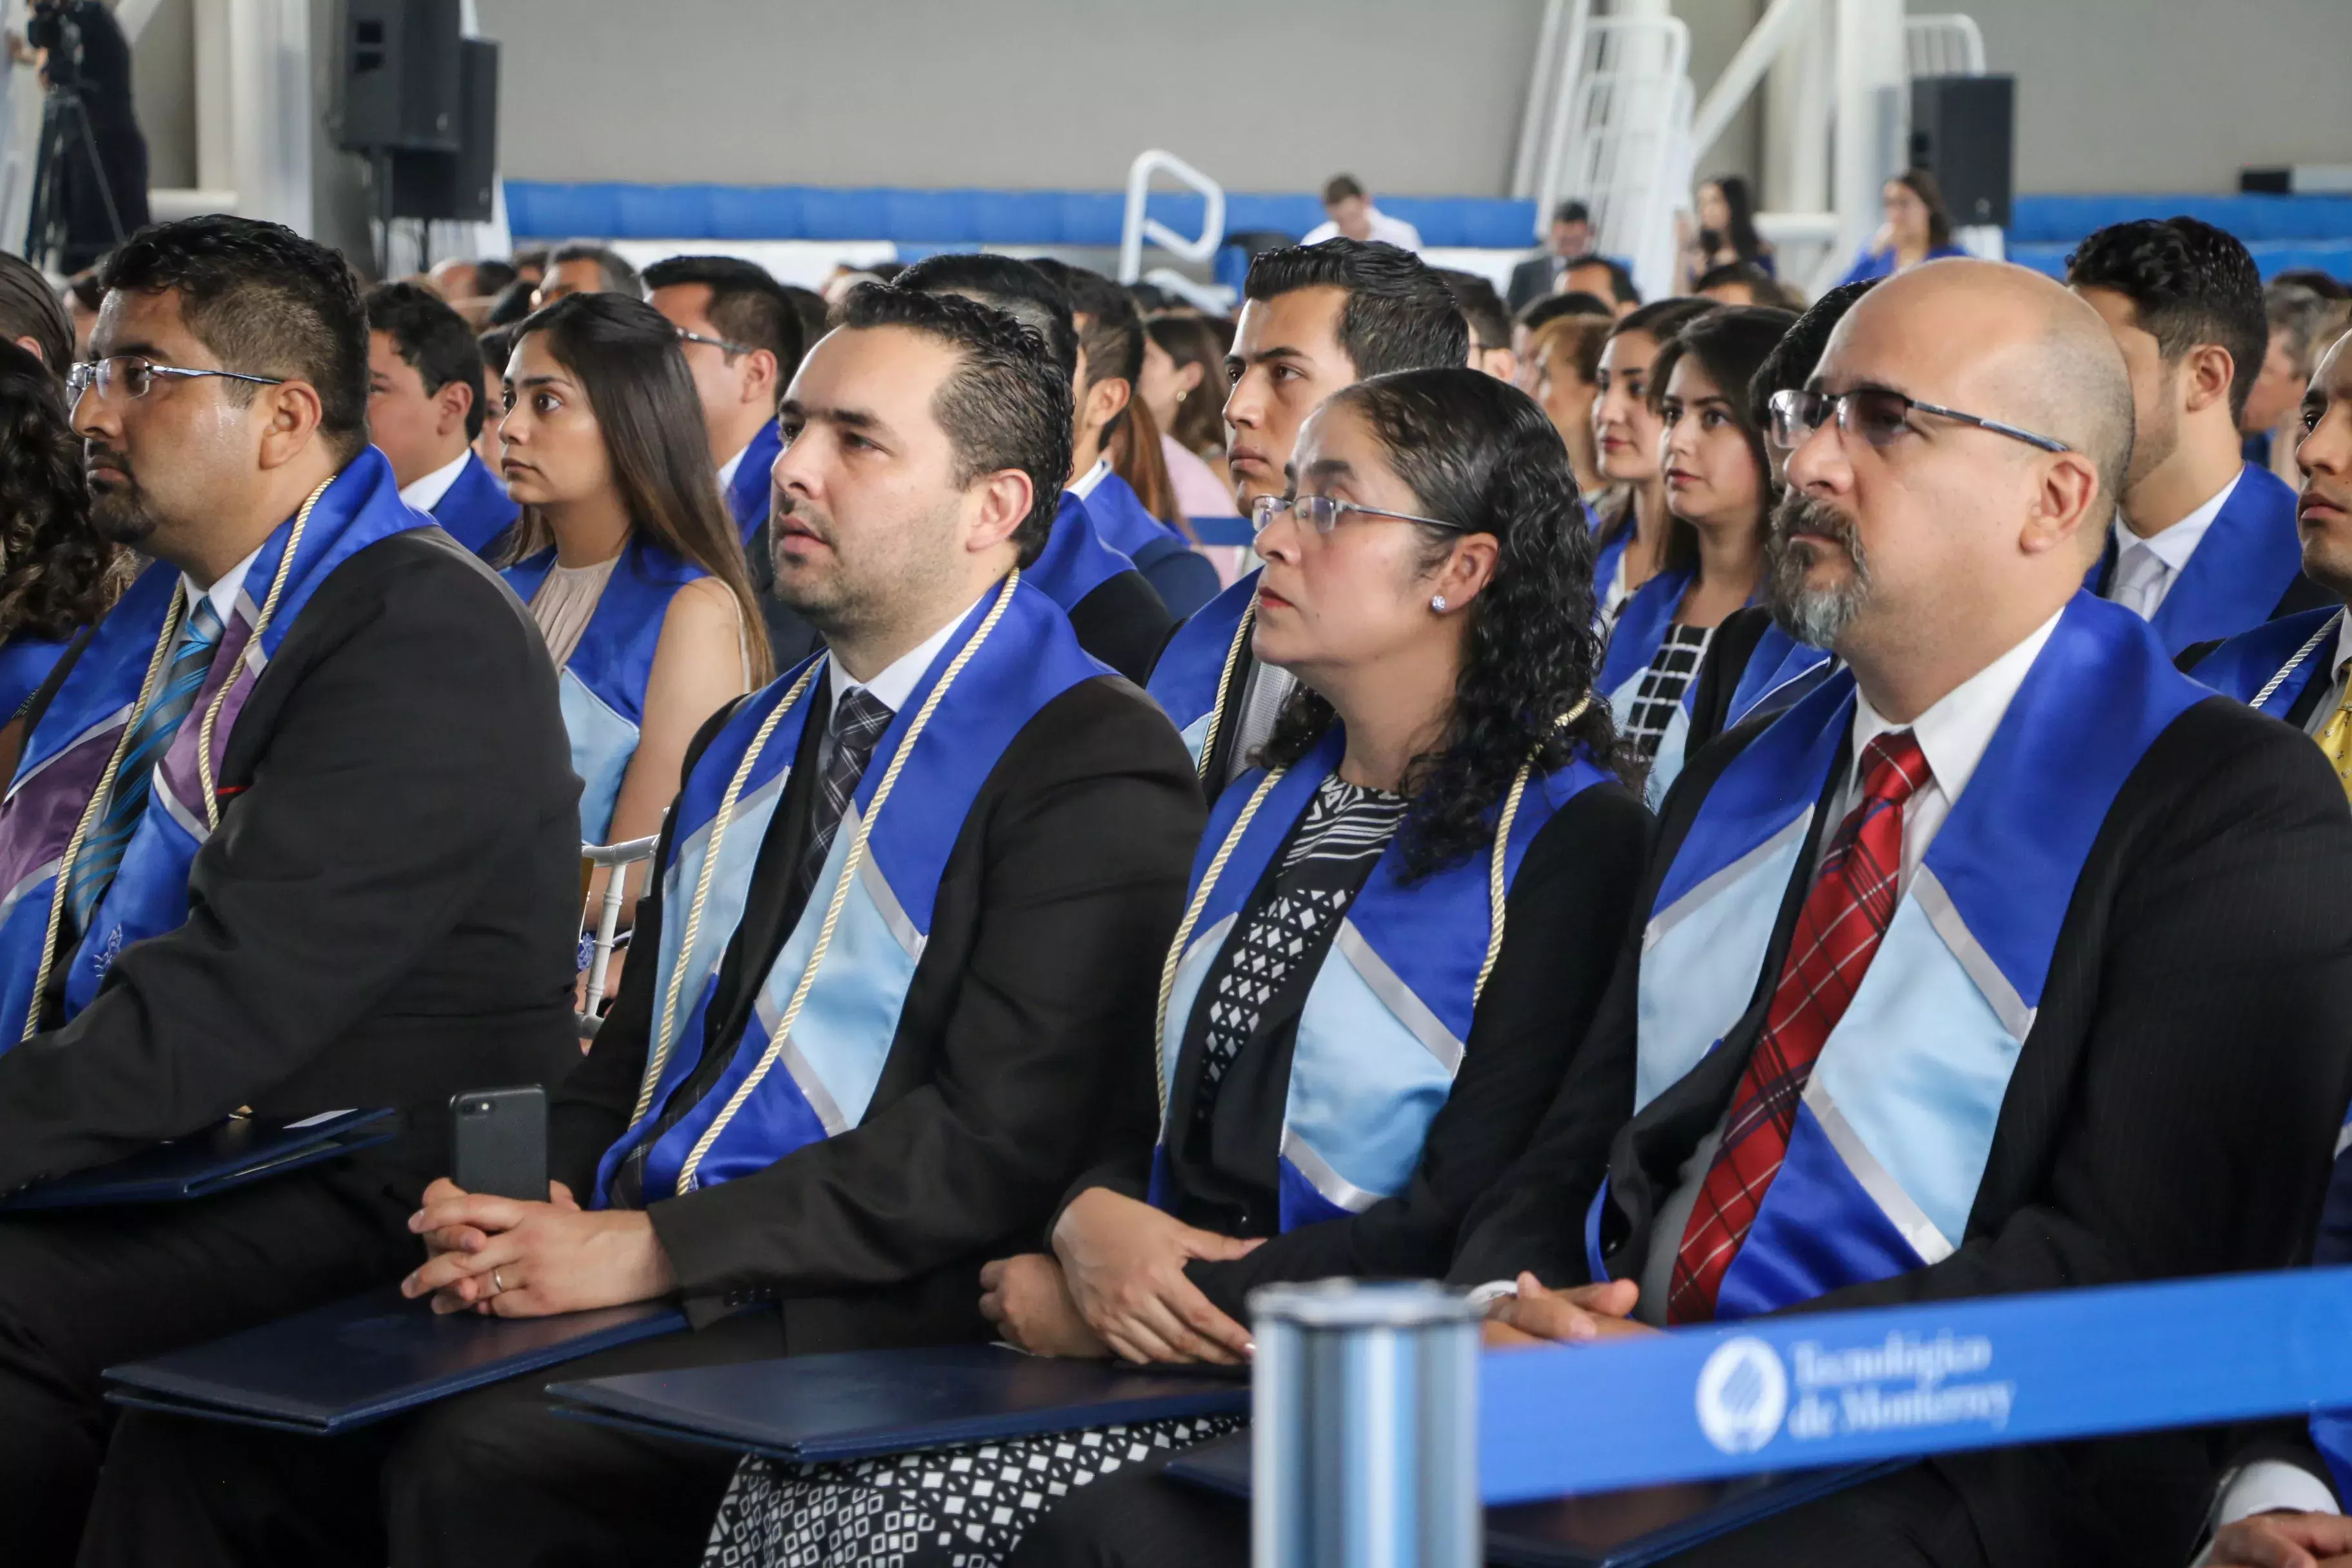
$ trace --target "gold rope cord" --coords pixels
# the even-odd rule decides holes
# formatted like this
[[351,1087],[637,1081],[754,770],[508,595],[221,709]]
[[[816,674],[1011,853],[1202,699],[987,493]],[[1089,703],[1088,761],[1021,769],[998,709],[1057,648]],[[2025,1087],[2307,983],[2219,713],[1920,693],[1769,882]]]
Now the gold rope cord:
[[1254,620],[1255,602],[1254,598],[1244,610],[1223,665],[1200,755],[1196,763],[1196,775],[1206,784],[1223,717],[1224,706],[1244,650],[1248,645]]

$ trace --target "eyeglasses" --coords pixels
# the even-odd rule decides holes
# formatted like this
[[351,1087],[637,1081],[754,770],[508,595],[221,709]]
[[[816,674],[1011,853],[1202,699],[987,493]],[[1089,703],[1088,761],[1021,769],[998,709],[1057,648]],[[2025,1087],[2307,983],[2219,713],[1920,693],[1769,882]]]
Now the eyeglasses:
[[1278,513],[1287,511],[1319,535],[1330,535],[1343,513],[1355,513],[1412,522],[1454,531],[1469,531],[1463,524],[1365,506],[1324,495],[1301,495],[1288,498],[1267,495],[1257,498],[1251,508],[1254,527],[1262,532]]
[[265,385],[283,384],[286,378],[268,377],[222,370],[186,368],[157,363],[139,356],[121,355],[71,364],[67,382],[69,401],[77,402],[94,386],[102,399],[142,397],[151,390],[157,377],[189,379],[216,377]]
[[2068,444],[2014,426],[1924,402],[1885,388],[1858,388],[1837,395],[1812,390],[1783,390],[1769,398],[1771,444],[1790,452],[1834,416],[1842,435],[1859,439],[1873,447],[1885,447],[1905,430],[1909,415],[1917,412],[1949,419],[2026,443],[2047,452],[2061,453],[2074,450]]
[[719,347],[730,356],[754,352],[751,346],[679,328],[675,330],[677,339],[683,343],[698,343]]

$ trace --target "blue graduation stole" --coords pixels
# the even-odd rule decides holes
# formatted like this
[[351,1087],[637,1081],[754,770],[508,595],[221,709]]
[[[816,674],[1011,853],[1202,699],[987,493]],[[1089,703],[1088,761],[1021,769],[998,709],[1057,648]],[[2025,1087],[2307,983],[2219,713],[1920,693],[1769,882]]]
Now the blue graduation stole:
[[[1016,574],[982,598],[953,633],[877,744],[807,906],[776,957],[724,1071],[708,1093],[656,1140],[652,1135],[663,1110],[705,1057],[708,1015],[729,937],[742,920],[761,842],[786,792],[802,733],[824,695],[824,653],[742,702],[697,761],[673,809],[672,847],[663,872],[663,910],[655,995],[660,999],[644,1086],[629,1129],[601,1161],[594,1205],[609,1205],[614,1173],[648,1139],[642,1189],[647,1202],[762,1170],[801,1148],[859,1125],[879,1080],[932,921],[939,882],[971,805],[999,756],[1036,713],[1073,686],[1110,672],[1083,652],[1061,611]],[[819,952],[831,902],[840,911]],[[843,886],[854,846],[861,861]]]
[[[1629,721],[1643,680],[1668,632],[1675,613],[1696,575],[1692,570],[1658,573],[1633,595],[1623,605],[1609,637],[1599,683],[1621,726]],[[1653,755],[1644,800],[1654,810],[1681,769],[1697,688],[1697,678],[1695,672]]]
[[[592,844],[605,843],[614,803],[639,740],[646,688],[668,606],[680,588],[708,574],[641,535],[634,535],[617,561],[580,640],[561,673],[559,692],[574,771],[583,781],[580,812],[582,839]],[[512,590],[527,604],[541,590],[556,559],[551,546],[501,573]]]
[[[1494,855],[1478,855],[1409,887],[1400,881],[1402,854],[1393,838],[1345,916],[1316,975],[1297,1023],[1279,1153],[1279,1223],[1282,1230],[1358,1214],[1402,1190],[1418,1164],[1430,1123],[1448,1097],[1472,1025],[1479,988],[1498,935],[1491,897]],[[1159,1040],[1165,1106],[1173,1104],[1182,1042],[1202,986],[1260,879],[1345,750],[1344,733],[1335,722],[1307,758],[1276,776],[1255,771],[1218,798],[1196,856],[1191,884],[1195,909],[1180,938]],[[1581,753],[1556,773],[1528,779],[1499,846],[1506,889],[1537,834],[1571,797],[1608,777]],[[1171,1134],[1164,1117],[1152,1176],[1151,1203],[1171,1208],[1166,1147]],[[1231,841],[1231,852],[1203,900],[1201,888],[1219,851]]]
[[1826,676],[1833,658],[1829,652],[1799,643],[1775,622],[1759,639],[1736,685],[1723,727],[1727,730],[1759,713],[1779,713],[1792,705]]
[[2188,672],[2198,681],[2282,721],[2315,679],[2330,679],[2341,616],[2345,613],[2341,606],[2322,606],[2268,622],[2232,637],[2212,650]]
[[[2315,1267],[2338,1267],[2352,1261],[2352,1159],[2347,1159],[2347,1148],[2352,1148],[2352,1121],[2341,1131],[2313,1258]],[[2308,1422],[2311,1437],[2329,1468],[2338,1500],[2352,1499],[2352,1409],[2315,1411]]]
[[1146,689],[1177,727],[1197,769],[1201,767],[1217,720],[1218,696],[1223,684],[1228,707],[1237,706],[1243,695],[1248,652],[1243,635],[1258,591],[1260,571],[1253,571],[1226,589],[1189,619],[1173,634],[1150,671]]
[[[2302,571],[2295,491],[2266,469],[2247,465],[2229,500],[2205,532],[2150,622],[2168,653],[2175,656],[2199,642],[2232,637],[2266,622]],[[2102,593],[2113,573],[2114,552],[2109,550],[2085,584]]]
[[[0,812],[0,1052],[12,1047],[37,1024],[69,1020],[95,996],[116,955],[130,943],[175,929],[187,919],[189,867],[213,829],[208,793],[249,694],[320,585],[352,554],[391,535],[431,525],[430,518],[402,504],[388,461],[369,447],[302,510],[270,534],[254,559],[207,675],[185,720],[146,780],[117,781],[115,788],[145,788],[151,796],[82,940],[64,955],[64,1018],[37,1020],[38,973],[56,939],[59,872],[67,846],[88,811],[130,723],[162,637],[181,619],[182,581],[178,569],[158,562],[142,573],[100,624],[29,736]],[[197,751],[205,716],[216,710],[211,751],[200,765]],[[257,637],[261,605],[277,598]]]
[[1135,491],[1116,471],[1106,472],[1083,503],[1103,543],[1132,559],[1145,549],[1171,540],[1182,544],[1182,537],[1145,508]]
[[782,446],[778,422],[772,419],[764,423],[746,448],[727,488],[726,500],[747,549],[754,534],[768,521],[772,500],[772,469]]
[[[2068,605],[1903,897],[1875,957],[1812,1068],[1783,1165],[1720,1289],[1718,1317],[1727,1320],[1778,1310],[1843,1286],[1906,1273],[1946,1258],[1964,1237],[2011,1071],[2032,1026],[2068,905],[2088,852],[2122,784],[2158,734],[2210,692],[2171,668],[2151,630],[2128,611],[2082,593]],[[1855,698],[1852,671],[1839,669],[1755,739],[1714,783],[1663,879],[1644,934],[1638,988],[1637,1111],[1688,1074],[1750,1007],[1790,880],[1808,873],[1801,858],[1813,814],[1849,738]],[[1596,1239],[1604,1188],[1587,1229],[1595,1279],[1605,1278]]]
[[504,488],[475,454],[469,451],[459,475],[431,510],[435,521],[478,557],[488,558],[520,515],[520,507],[509,499]]
[[[1592,581],[1596,608],[1604,602],[1619,564],[1634,538],[1634,530],[1629,526],[1616,537],[1599,546],[1596,552]],[[1599,524],[1596,517],[1593,525],[1597,531]]]
[[22,631],[0,646],[0,724],[5,724],[20,711],[48,676],[71,642],[71,638],[50,639]]
[[1065,489],[1045,549],[1023,574],[1066,614],[1108,579],[1135,569],[1130,559],[1101,540],[1088,507],[1073,493]]

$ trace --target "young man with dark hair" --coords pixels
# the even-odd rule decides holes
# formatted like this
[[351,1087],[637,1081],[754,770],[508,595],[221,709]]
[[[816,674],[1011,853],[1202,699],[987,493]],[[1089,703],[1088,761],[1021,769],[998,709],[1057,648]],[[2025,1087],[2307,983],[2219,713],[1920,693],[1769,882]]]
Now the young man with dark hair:
[[[1107,540],[1090,508],[1068,485],[1078,474],[1066,472],[1049,541],[1029,571],[1028,579],[1064,609],[1085,649],[1139,685],[1175,625],[1160,597],[1129,556]],[[1079,390],[1086,367],[1071,300],[1065,285],[1032,263],[986,253],[954,253],[930,257],[906,268],[896,286],[926,294],[962,296],[1003,313],[1035,335],[1067,383],[1063,405],[1072,409],[1074,447]]]
[[498,577],[399,497],[389,462],[367,444],[368,317],[343,258],[276,225],[214,216],[147,228],[111,256],[92,363],[73,378],[98,532],[153,559],[26,713],[26,755],[42,763],[0,806],[0,860],[25,869],[0,928],[0,1193],[200,1132],[241,1106],[278,1120],[364,1105],[399,1108],[404,1131],[378,1149],[198,1203],[0,1218],[0,1494],[13,1563],[70,1563],[107,1438],[100,1371],[394,1281],[415,1263],[404,1217],[446,1161],[446,1100],[463,1088],[552,1079],[579,1059],[570,1002],[578,917],[576,781],[543,639]]
[[2268,338],[2260,277],[2247,248],[2232,235],[2184,216],[2119,224],[2094,232],[2068,259],[2067,283],[2105,319],[2131,371],[2137,428],[2132,458],[2107,548],[2087,581],[2096,593],[2126,605],[2150,622],[2169,653],[2178,654],[2191,644],[2236,635],[2271,619],[2325,602],[2325,593],[2302,574],[2294,490],[2269,472],[2242,460],[2237,420],[2261,366]]
[[468,550],[486,560],[493,558],[520,510],[473,450],[488,417],[482,355],[478,340],[459,314],[420,285],[397,282],[377,286],[365,298],[370,331],[368,416],[372,440],[389,460],[404,504],[428,514]]
[[1031,263],[1070,297],[1078,344],[1073,461],[1068,490],[1081,500],[1103,541],[1132,560],[1173,617],[1180,622],[1200,609],[1220,591],[1216,570],[1183,536],[1148,510],[1127,480],[1112,466],[1111,441],[1130,416],[1143,363],[1145,336],[1140,316],[1129,291],[1102,275],[1046,258]]
[[1796,310],[1803,310],[1801,297],[1752,262],[1735,260],[1708,268],[1694,280],[1692,294],[1728,306],[1762,306]]
[[1643,302],[1629,268],[1622,262],[1592,253],[1569,259],[1563,268],[1559,285],[1560,292],[1585,292],[1609,301],[1612,313],[1622,319]]
[[1517,359],[1513,342],[1513,321],[1490,280],[1475,273],[1439,268],[1439,276],[1445,282],[1465,321],[1471,337],[1469,365],[1500,380],[1515,383],[1517,373]]
[[[416,1222],[433,1255],[405,1286],[440,1307],[520,1318],[663,1297],[683,1301],[699,1329],[574,1363],[570,1377],[985,1338],[978,1268],[1041,1236],[1066,1186],[1111,1146],[1150,1135],[1155,1110],[1148,1041],[1163,947],[1174,930],[1202,812],[1181,743],[1155,707],[1081,650],[1060,609],[1014,571],[1045,546],[1069,454],[1068,381],[1032,332],[974,301],[869,284],[847,297],[841,327],[811,351],[783,404],[775,534],[779,591],[825,636],[827,655],[717,717],[696,744],[636,921],[639,952],[601,1033],[554,1106],[550,1203],[518,1203],[435,1184]],[[557,1418],[532,1377],[455,1398],[414,1418],[335,1443],[137,1418],[118,1435],[84,1564],[249,1563],[259,1558],[425,1565],[690,1563],[699,1552],[736,1459]],[[676,946],[661,931],[724,909],[727,923]]]
[[[1251,264],[1226,369],[1230,391],[1223,409],[1237,504],[1248,515],[1262,498],[1282,498],[1289,489],[1286,468],[1300,426],[1326,396],[1359,380],[1396,370],[1463,367],[1469,360],[1470,331],[1442,275],[1409,252],[1386,245],[1339,239],[1261,253]],[[1248,765],[1297,683],[1286,671],[1256,663],[1249,641],[1260,574],[1254,572],[1223,592],[1178,630],[1153,668],[1149,689],[1181,731],[1209,799]]]
[[1507,294],[1510,310],[1518,311],[1555,290],[1559,276],[1570,258],[1583,257],[1591,252],[1596,237],[1588,205],[1580,200],[1569,199],[1557,205],[1547,236],[1544,253],[1515,267]]
[[534,310],[573,292],[614,292],[642,299],[643,288],[635,268],[610,247],[590,240],[575,239],[555,247],[548,255],[543,275],[536,282],[530,304]]
[[789,669],[815,649],[814,630],[775,598],[769,525],[772,491],[769,471],[782,445],[775,423],[775,405],[805,349],[802,320],[793,302],[765,269],[750,261],[720,256],[679,256],[656,262],[641,275],[650,304],[675,326],[701,403],[719,481],[741,535],[777,668]]
[[1616,312],[1607,300],[1579,290],[1542,295],[1517,310],[1511,321],[1510,342],[1517,371],[1516,380],[1525,389],[1532,374],[1531,353],[1535,333],[1549,321],[1570,314],[1612,320]]
[[0,340],[11,341],[41,359],[53,376],[62,381],[75,358],[75,331],[60,295],[34,266],[12,253],[0,252]]
[[1299,243],[1312,246],[1338,237],[1358,241],[1375,241],[1418,252],[1423,241],[1415,226],[1379,211],[1361,184],[1349,174],[1337,174],[1326,183],[1320,196],[1327,221],[1310,229]]

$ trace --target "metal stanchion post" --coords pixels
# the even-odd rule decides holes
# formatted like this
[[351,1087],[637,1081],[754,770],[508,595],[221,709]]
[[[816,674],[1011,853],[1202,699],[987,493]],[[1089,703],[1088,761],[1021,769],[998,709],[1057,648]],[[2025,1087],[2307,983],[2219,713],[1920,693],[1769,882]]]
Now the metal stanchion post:
[[1255,1568],[1476,1568],[1482,1551],[1476,1451],[1479,1308],[1433,1283],[1330,1283],[1268,1288],[1251,1296],[1256,1347],[1254,1384],[1253,1560]]

